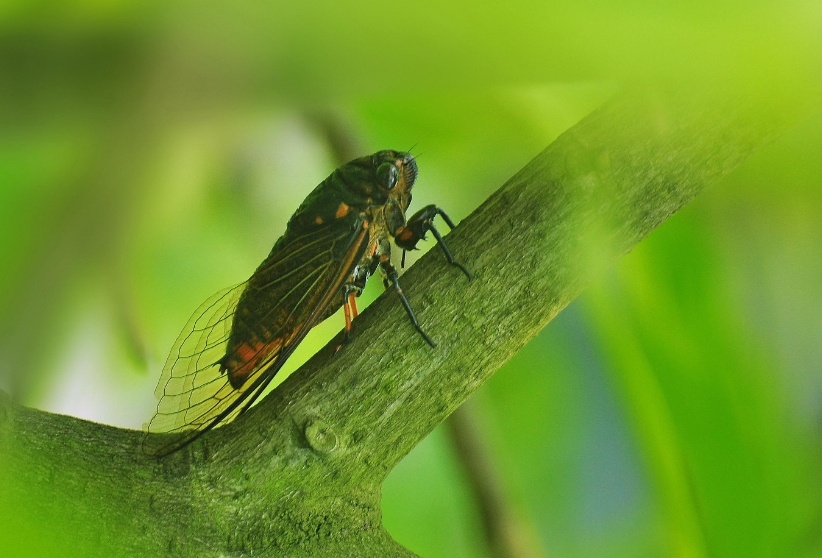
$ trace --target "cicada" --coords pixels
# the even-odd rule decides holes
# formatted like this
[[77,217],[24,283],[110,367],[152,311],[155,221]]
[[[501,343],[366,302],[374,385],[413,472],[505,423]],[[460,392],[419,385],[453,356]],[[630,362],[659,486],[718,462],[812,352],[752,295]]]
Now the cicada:
[[142,449],[150,455],[162,456],[176,451],[219,424],[229,422],[251,407],[309,331],[343,306],[345,319],[345,341],[349,338],[357,311],[356,301],[370,276],[380,270],[387,288],[394,288],[413,326],[431,347],[436,345],[422,329],[399,284],[398,272],[391,260],[391,241],[404,251],[414,249],[430,230],[440,245],[449,263],[463,271],[470,281],[472,275],[454,259],[433,222],[439,214],[451,229],[455,226],[445,211],[431,204],[405,220],[419,168],[410,153],[386,150],[343,164],[313,190],[288,221],[285,233],[278,239],[270,253],[247,281],[216,293],[199,307],[176,340],[165,365],[155,394],[160,398],[156,413],[147,425]]

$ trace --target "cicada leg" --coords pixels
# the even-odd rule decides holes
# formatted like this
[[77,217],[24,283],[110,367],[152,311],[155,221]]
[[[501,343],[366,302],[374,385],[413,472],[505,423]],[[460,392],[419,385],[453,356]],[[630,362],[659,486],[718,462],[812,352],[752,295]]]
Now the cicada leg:
[[358,311],[356,303],[356,297],[359,296],[361,289],[355,285],[351,284],[346,284],[343,288],[343,304],[345,323],[344,335],[341,343],[336,348],[334,352],[335,356],[342,346],[350,341],[352,328],[352,320],[358,316]]
[[434,218],[439,214],[451,229],[456,228],[453,222],[443,210],[434,205],[428,205],[413,215],[404,227],[397,231],[395,242],[403,251],[401,266],[405,267],[405,251],[416,249],[416,245],[420,240],[424,240],[427,231],[431,231],[444,253],[449,264],[459,268],[467,276],[468,280],[472,280],[472,275],[466,268],[455,260],[444,240],[433,222]]
[[345,325],[344,342],[348,342],[350,338],[350,334],[352,327],[352,321],[350,299],[347,293],[344,296],[344,307]]
[[380,266],[385,273],[387,278],[393,286],[401,301],[413,325],[431,347],[436,347],[436,345],[422,329],[401,288],[398,281],[398,273],[395,267],[391,264],[390,259],[386,254],[380,258]]
[[351,309],[351,319],[355,319],[358,315],[358,311],[356,303],[356,297],[360,295],[356,290],[348,293],[347,300],[349,305]]

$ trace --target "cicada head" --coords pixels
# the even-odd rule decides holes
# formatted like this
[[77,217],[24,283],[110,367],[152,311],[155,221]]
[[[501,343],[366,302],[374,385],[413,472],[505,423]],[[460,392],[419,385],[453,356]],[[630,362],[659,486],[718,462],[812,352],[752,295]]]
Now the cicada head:
[[377,186],[387,192],[406,192],[410,191],[418,175],[418,169],[414,157],[409,153],[388,150],[375,153],[372,158]]
[[391,198],[399,200],[404,210],[410,201],[411,188],[416,180],[418,172],[416,161],[410,153],[386,150],[377,152],[369,156],[356,159],[336,169],[330,178],[330,184],[337,194],[349,207],[370,207],[384,205]]

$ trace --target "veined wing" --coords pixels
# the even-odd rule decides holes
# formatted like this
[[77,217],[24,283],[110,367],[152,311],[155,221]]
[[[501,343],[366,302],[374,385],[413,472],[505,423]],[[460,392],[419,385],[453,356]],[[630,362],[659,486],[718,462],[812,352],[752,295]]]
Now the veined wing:
[[230,422],[259,395],[312,327],[324,317],[365,249],[368,222],[353,218],[339,220],[287,241],[266,260],[248,281],[216,293],[198,308],[175,343],[165,365],[155,394],[160,398],[156,413],[146,427],[143,449],[148,455],[161,456],[173,452],[220,423]]

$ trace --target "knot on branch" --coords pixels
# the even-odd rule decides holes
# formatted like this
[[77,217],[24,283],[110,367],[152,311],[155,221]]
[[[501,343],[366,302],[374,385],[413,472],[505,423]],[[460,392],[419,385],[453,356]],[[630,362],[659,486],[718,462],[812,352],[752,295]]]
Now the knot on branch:
[[319,453],[325,454],[333,452],[338,447],[338,437],[330,426],[321,420],[317,419],[310,419],[306,424],[304,432],[306,440],[312,449]]

